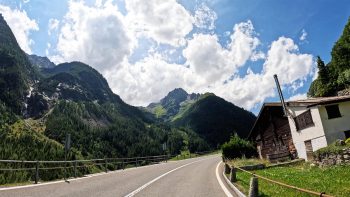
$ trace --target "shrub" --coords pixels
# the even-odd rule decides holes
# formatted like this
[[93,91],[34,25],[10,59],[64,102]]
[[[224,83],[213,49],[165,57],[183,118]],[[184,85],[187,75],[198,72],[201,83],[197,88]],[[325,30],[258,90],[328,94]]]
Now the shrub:
[[222,147],[222,153],[225,158],[227,158],[231,159],[244,157],[249,158],[256,156],[256,150],[253,144],[250,142],[240,138],[236,133],[234,136],[231,136],[230,141],[223,144]]
[[345,141],[346,145],[336,145],[336,142],[335,142],[331,144],[326,147],[319,149],[318,150],[314,152],[314,156],[317,157],[323,157],[327,155],[336,154],[341,153],[342,152],[344,148],[350,147],[350,138]]
[[350,146],[350,138],[349,138],[345,140],[345,144],[349,146]]

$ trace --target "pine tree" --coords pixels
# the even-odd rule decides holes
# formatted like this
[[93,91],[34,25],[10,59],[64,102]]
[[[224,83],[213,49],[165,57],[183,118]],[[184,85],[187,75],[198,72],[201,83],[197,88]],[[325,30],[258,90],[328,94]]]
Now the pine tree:
[[336,72],[338,74],[347,69],[350,69],[350,17],[343,31],[341,36],[335,44],[333,48],[331,53],[332,57],[331,63],[333,68]]
[[321,56],[317,56],[317,62],[318,72],[319,76],[318,76],[322,84],[324,85],[328,84],[329,80],[329,73],[328,69],[325,65],[323,61],[320,57]]

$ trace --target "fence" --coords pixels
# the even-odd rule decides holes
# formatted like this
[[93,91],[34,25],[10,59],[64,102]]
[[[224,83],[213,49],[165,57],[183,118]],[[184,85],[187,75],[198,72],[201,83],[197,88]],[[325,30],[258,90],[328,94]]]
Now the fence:
[[249,197],[258,197],[259,195],[258,183],[258,179],[262,179],[262,180],[288,188],[296,190],[303,193],[319,196],[326,197],[333,197],[333,196],[325,194],[325,192],[317,192],[294,186],[290,185],[277,181],[264,177],[248,171],[239,167],[231,166],[229,164],[225,163],[225,174],[229,174],[229,179],[232,183],[237,181],[236,174],[237,170],[239,170],[245,173],[252,175],[250,182],[249,195]]
[[[0,160],[0,173],[9,173],[6,175],[10,176],[9,172],[10,173],[19,172],[25,172],[31,177],[36,185],[42,177],[45,180],[59,179],[64,178],[65,180],[69,177],[77,177],[92,173],[104,171],[104,172],[108,173],[108,171],[128,168],[153,164],[163,162],[167,162],[171,158],[183,159],[206,154],[210,153],[210,151],[205,152],[198,152],[190,154],[186,157],[187,156],[171,155],[165,155],[149,156],[141,157],[119,158],[112,158],[94,159],[84,160],[62,161],[36,161],[14,160]],[[51,171],[48,174],[47,171]],[[51,172],[54,171],[55,173]]]

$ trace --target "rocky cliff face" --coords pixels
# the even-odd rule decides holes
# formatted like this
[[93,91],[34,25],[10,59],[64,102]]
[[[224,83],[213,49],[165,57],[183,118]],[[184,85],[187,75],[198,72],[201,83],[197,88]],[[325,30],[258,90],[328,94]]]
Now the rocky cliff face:
[[56,65],[52,62],[46,57],[43,57],[39,56],[32,54],[34,55],[28,55],[27,53],[27,56],[32,65],[38,67],[40,69],[46,68],[47,69],[51,69],[55,67]]

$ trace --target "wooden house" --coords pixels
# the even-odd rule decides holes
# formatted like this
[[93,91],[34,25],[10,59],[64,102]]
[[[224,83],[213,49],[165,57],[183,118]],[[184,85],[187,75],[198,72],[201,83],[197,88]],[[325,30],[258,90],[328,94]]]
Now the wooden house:
[[261,109],[257,119],[249,135],[249,138],[256,143],[258,154],[261,159],[267,159],[272,162],[296,158],[296,152],[292,137],[290,128],[288,118],[284,116],[283,109],[281,103],[265,103]]

